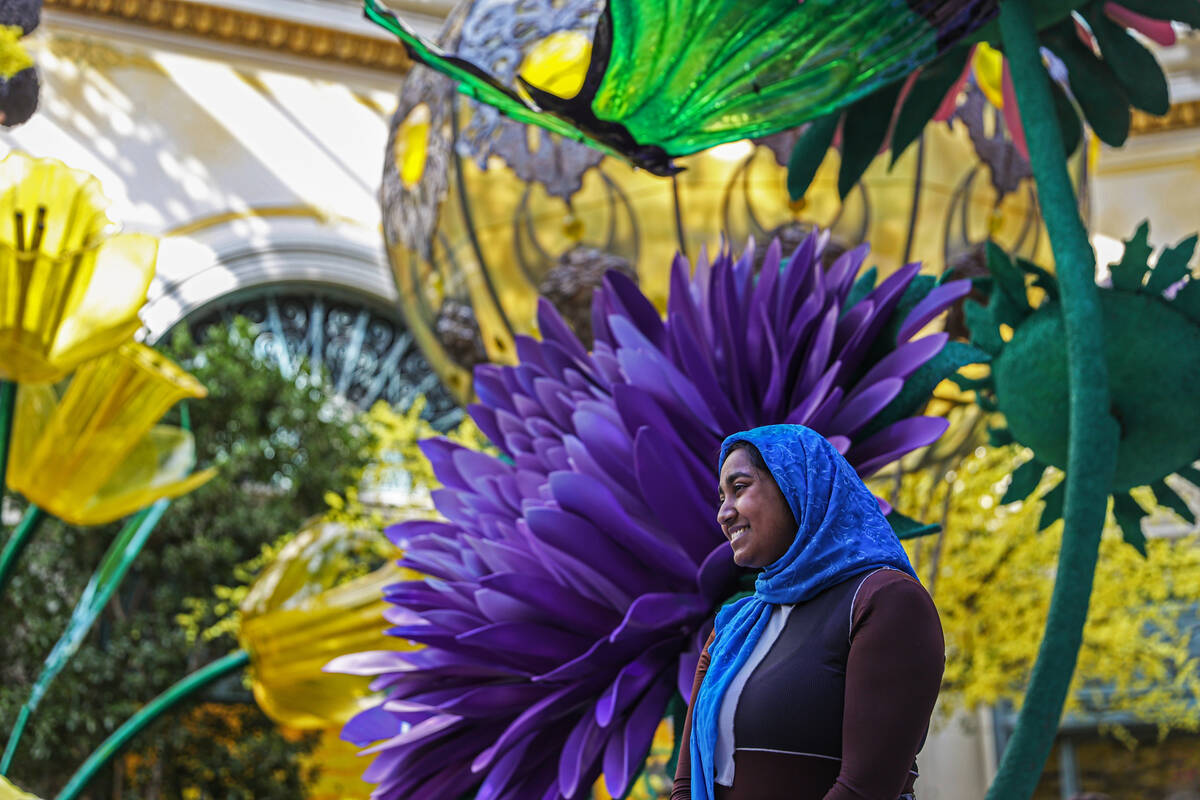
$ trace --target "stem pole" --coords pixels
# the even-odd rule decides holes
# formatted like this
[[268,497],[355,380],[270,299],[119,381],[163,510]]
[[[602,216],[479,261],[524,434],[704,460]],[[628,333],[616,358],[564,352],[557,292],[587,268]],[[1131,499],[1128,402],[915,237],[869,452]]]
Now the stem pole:
[[1046,627],[1022,708],[987,800],[1020,800],[1033,794],[1054,741],[1082,641],[1107,506],[1107,497],[1116,462],[1119,429],[1111,414],[1099,292],[1094,282],[1094,254],[1078,211],[1047,76],[1041,58],[1031,0],[1001,0],[1000,27],[1025,130],[1041,208],[1051,241],[1062,298],[1070,389],[1068,463],[1063,538]]
[[12,432],[16,406],[17,383],[9,380],[0,380],[0,499],[2,499],[6,484],[8,459],[11,448]]
[[143,729],[179,703],[217,680],[244,667],[249,661],[249,654],[243,650],[238,650],[223,657],[188,675],[169,688],[133,715],[92,753],[57,796],[55,800],[74,800],[103,767],[135,736]]
[[41,523],[46,517],[45,511],[34,505],[29,505],[21,520],[6,541],[0,555],[0,598],[2,598],[13,571],[23,551],[32,539]]

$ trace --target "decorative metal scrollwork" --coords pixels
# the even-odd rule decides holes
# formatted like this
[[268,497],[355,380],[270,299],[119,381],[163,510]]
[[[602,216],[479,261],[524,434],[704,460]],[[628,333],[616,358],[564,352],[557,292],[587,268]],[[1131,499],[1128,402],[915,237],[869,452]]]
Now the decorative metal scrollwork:
[[439,430],[449,430],[463,418],[463,412],[438,379],[400,317],[385,301],[342,290],[330,291],[321,286],[278,284],[224,296],[186,319],[186,323],[198,340],[210,326],[230,323],[238,314],[249,319],[258,329],[254,345],[257,356],[276,360],[284,374],[292,374],[304,363],[327,370],[334,391],[364,410],[380,399],[400,410],[407,409],[419,394],[426,397],[425,417]]

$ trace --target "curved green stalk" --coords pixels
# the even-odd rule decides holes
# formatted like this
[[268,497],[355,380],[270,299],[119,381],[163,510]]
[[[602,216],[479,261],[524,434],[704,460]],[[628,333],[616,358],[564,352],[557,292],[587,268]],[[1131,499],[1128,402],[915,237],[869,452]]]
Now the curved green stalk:
[[241,669],[250,661],[247,651],[238,650],[190,674],[165,691],[133,715],[92,753],[57,796],[55,800],[74,800],[102,768],[139,732],[163,714],[198,691],[226,675]]
[[1027,139],[1042,212],[1050,236],[1062,298],[1070,388],[1068,461],[1063,539],[1046,627],[1021,712],[987,797],[991,800],[1018,800],[1032,795],[1052,746],[1076,664],[1092,588],[1112,475],[1115,467],[1119,429],[1111,415],[1099,296],[1094,277],[1094,257],[1071,184],[1047,75],[1042,64],[1031,0],[1003,0],[1000,7],[1000,24]]
[[0,599],[2,597],[13,570],[23,551],[32,539],[41,523],[46,518],[46,514],[38,506],[30,505],[19,523],[5,542],[3,549],[0,553]]
[[0,497],[2,497],[6,482],[8,458],[10,446],[12,428],[16,405],[17,384],[12,381],[0,380]]
[[20,711],[0,762],[0,775],[6,775],[13,759],[27,723],[54,679],[78,649],[97,618],[122,580],[131,563],[140,553],[150,535],[169,506],[169,500],[160,500],[131,517],[114,540],[80,597],[64,632],[46,659],[26,701]]

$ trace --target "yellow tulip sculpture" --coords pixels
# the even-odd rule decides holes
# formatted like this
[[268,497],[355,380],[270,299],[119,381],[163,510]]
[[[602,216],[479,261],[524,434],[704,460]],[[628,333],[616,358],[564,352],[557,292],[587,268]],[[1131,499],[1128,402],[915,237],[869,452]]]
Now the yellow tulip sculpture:
[[83,361],[101,355],[129,339],[140,325],[137,314],[145,301],[156,261],[157,239],[148,235],[118,233],[105,212],[107,204],[96,178],[56,161],[13,152],[0,162],[0,380],[20,382],[53,382],[62,379]]
[[155,423],[181,399],[205,397],[206,391],[202,384],[165,357],[145,345],[129,342],[80,366],[62,396],[49,384],[22,384],[18,392],[8,485],[40,508],[69,523],[87,526],[111,522],[163,498],[174,498],[198,488],[216,473],[212,469],[190,474],[194,462],[195,444],[191,432]]
[[21,790],[0,775],[0,800],[40,800],[36,796]]
[[[370,573],[342,582],[361,558],[353,555],[367,540],[380,537],[377,528],[321,519],[298,532],[253,584],[240,605],[241,621],[238,639],[251,658],[250,677],[255,699],[264,712],[284,728],[322,732],[321,742],[305,761],[320,768],[318,781],[307,789],[310,800],[339,800],[345,797],[366,797],[373,787],[359,779],[365,764],[356,756],[361,748],[339,738],[340,729],[353,715],[380,702],[364,677],[321,671],[331,659],[367,650],[412,649],[412,644],[384,634],[388,605],[383,598],[384,587],[414,575],[390,563]],[[429,512],[412,509],[406,513],[423,516]]]

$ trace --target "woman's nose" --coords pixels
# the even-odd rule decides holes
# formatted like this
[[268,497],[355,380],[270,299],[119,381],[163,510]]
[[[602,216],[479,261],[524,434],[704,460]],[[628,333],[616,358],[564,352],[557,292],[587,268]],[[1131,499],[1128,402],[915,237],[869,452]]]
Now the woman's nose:
[[724,500],[718,510],[717,519],[718,523],[723,525],[732,520],[736,514],[731,503]]

